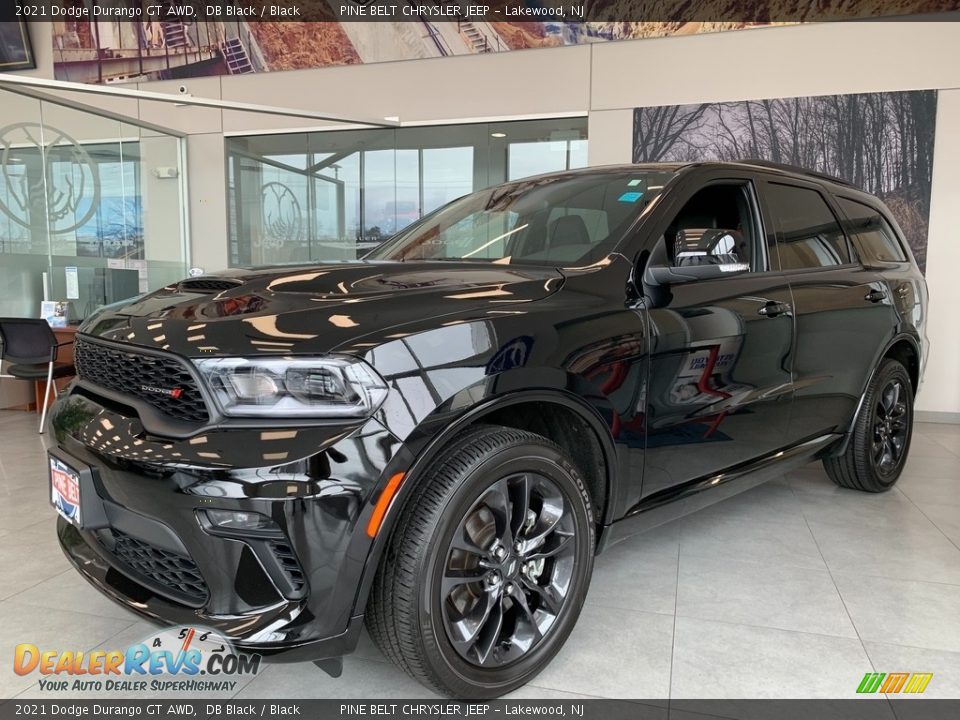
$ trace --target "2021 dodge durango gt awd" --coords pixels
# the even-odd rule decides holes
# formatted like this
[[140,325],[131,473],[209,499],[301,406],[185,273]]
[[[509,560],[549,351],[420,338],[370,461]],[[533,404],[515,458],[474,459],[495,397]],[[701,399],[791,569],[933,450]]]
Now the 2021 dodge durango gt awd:
[[460,697],[496,697],[530,680],[560,649],[576,621],[589,585],[595,553],[628,534],[663,523],[818,458],[841,487],[880,493],[896,483],[910,446],[913,400],[924,367],[926,285],[893,218],[878,199],[839,181],[782,166],[747,162],[598,168],[529,178],[467,195],[421,219],[357,262],[240,270],[185,280],[88,318],[75,339],[77,378],[55,406],[52,499],[59,506],[59,541],[79,572],[111,598],[155,621],[212,627],[242,649],[285,661],[337,659],[355,648],[362,623],[389,659],[434,691]]

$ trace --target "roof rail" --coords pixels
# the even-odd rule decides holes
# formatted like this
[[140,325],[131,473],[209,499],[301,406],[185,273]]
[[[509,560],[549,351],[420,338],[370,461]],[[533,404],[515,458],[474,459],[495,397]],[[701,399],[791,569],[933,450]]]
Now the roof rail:
[[814,177],[850,187],[857,187],[851,182],[842,178],[822,172],[799,166],[783,163],[779,163],[763,159],[755,158],[746,158],[738,162],[763,167]]

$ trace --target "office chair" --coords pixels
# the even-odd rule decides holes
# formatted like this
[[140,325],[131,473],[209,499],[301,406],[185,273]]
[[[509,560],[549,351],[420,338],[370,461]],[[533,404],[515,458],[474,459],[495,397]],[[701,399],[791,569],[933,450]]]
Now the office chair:
[[15,364],[9,366],[7,374],[0,373],[0,378],[13,378],[36,381],[46,378],[46,387],[38,432],[43,434],[51,386],[56,399],[58,393],[54,379],[75,374],[74,366],[66,364],[55,365],[59,348],[72,342],[58,343],[55,335],[47,322],[41,319],[11,318],[0,318],[0,365],[5,359]]

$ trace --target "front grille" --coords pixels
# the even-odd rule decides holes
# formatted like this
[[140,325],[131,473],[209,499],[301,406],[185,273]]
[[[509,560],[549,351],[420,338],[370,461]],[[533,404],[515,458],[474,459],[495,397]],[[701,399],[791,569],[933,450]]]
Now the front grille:
[[289,583],[293,596],[299,596],[304,590],[306,583],[303,571],[290,545],[285,542],[275,541],[271,541],[269,546],[281,569],[286,579]]
[[[210,418],[199,387],[182,361],[174,357],[140,353],[135,350],[122,350],[77,338],[74,347],[75,365],[80,378],[105,388],[134,397],[154,407],[172,419],[193,423],[206,423]],[[179,389],[177,395],[167,394]]]
[[112,553],[120,562],[142,578],[150,581],[160,591],[176,600],[192,605],[202,605],[208,599],[208,590],[205,582],[194,562],[187,556],[174,553],[118,531],[112,530],[113,542]]

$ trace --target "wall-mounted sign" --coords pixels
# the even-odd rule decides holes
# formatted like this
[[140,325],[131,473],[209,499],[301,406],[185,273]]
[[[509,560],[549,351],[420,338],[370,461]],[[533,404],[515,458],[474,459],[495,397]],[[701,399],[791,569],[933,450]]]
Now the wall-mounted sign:
[[66,298],[69,299],[79,299],[79,277],[78,268],[74,266],[65,267],[65,276]]

